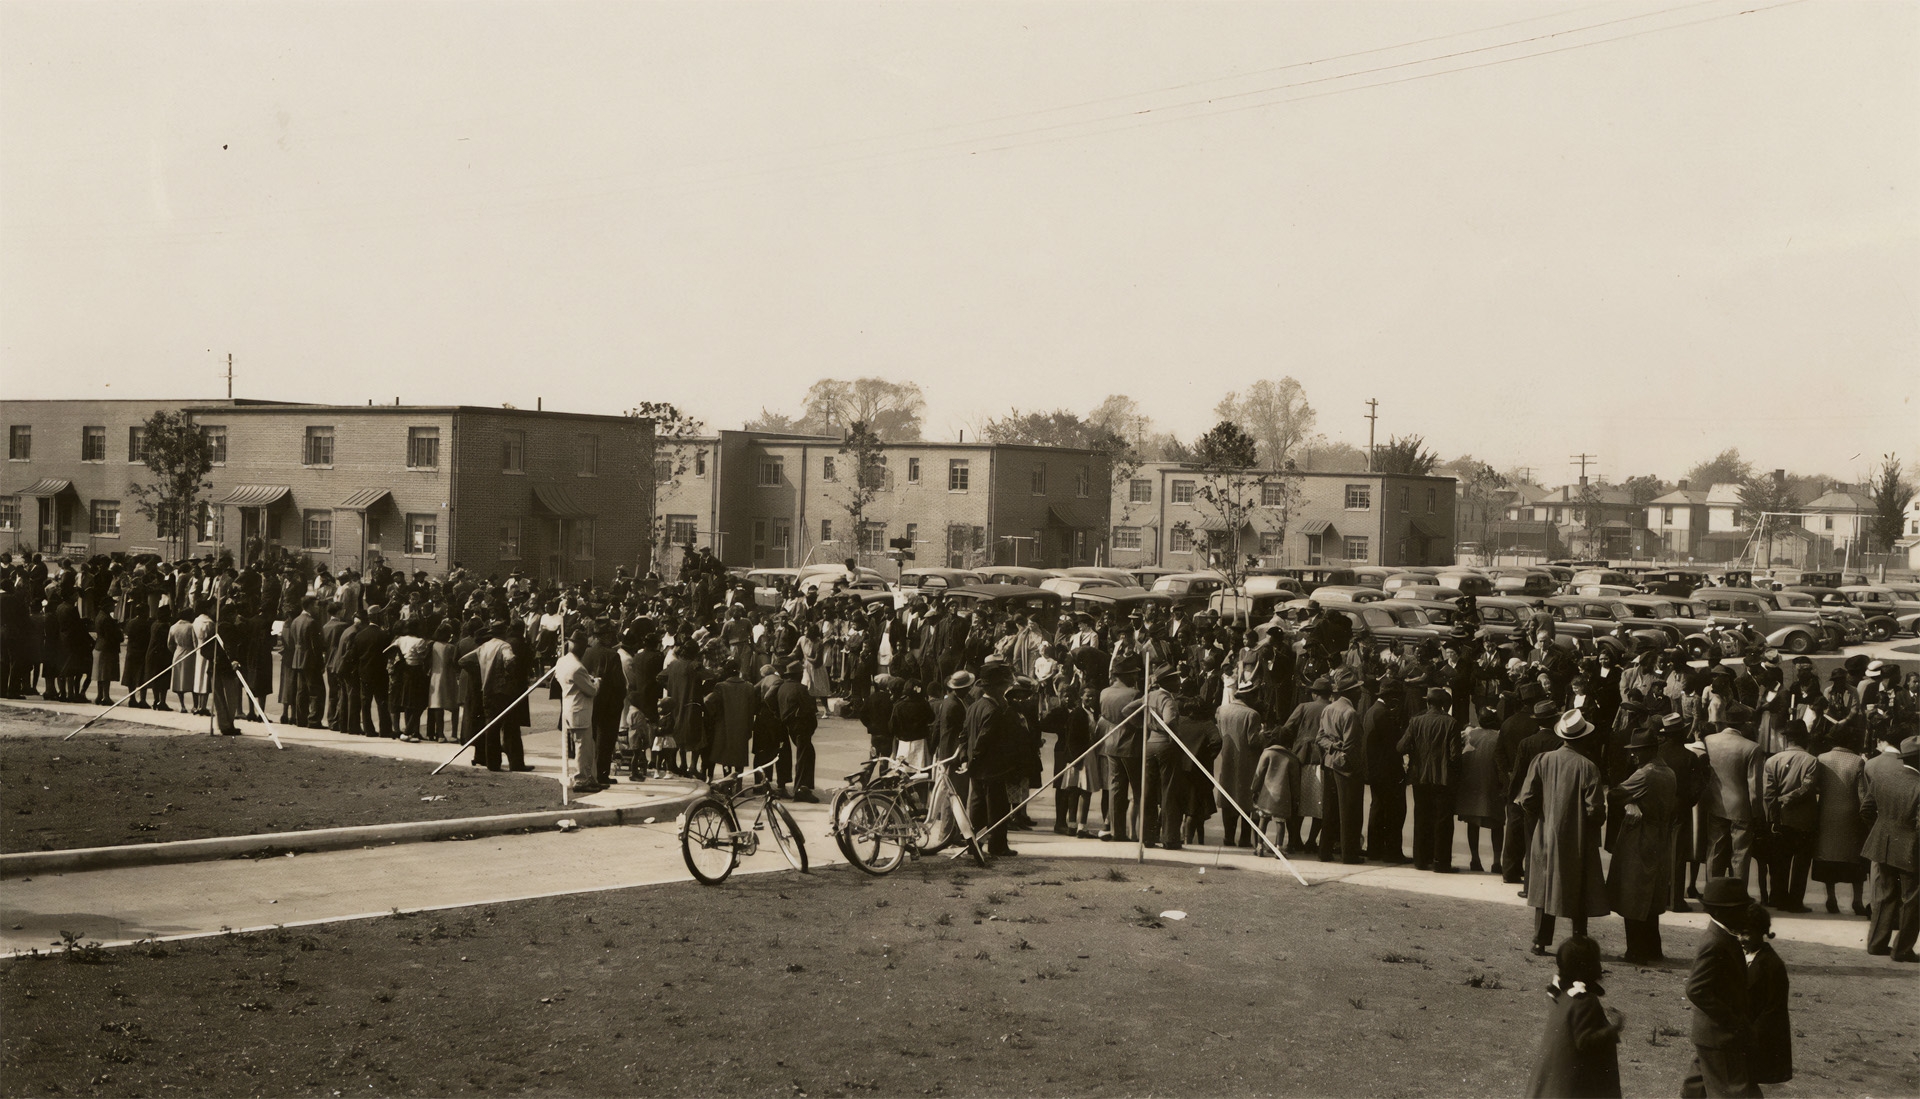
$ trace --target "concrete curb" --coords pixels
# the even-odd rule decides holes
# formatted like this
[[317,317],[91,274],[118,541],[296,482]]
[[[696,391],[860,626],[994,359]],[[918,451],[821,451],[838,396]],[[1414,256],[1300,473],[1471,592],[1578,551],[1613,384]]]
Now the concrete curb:
[[588,807],[527,813],[176,841],[0,855],[0,879],[107,869],[247,857],[490,836],[556,827],[559,821],[570,818],[581,828],[644,823],[648,819],[675,815],[706,792],[702,789],[626,807]]

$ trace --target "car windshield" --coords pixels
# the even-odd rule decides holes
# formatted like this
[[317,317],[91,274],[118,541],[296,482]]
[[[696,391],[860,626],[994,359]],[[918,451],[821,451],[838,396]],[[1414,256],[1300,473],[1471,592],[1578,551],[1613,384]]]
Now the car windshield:
[[1379,608],[1366,608],[1361,611],[1362,622],[1370,629],[1390,628],[1399,625],[1394,616]]
[[1393,612],[1403,626],[1425,626],[1433,624],[1427,615],[1419,608],[1409,607],[1407,608],[1397,608]]

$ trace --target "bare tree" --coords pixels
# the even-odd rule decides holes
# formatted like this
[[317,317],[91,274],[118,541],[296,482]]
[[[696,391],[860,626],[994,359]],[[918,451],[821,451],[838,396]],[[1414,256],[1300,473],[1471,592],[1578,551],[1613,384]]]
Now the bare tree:
[[691,468],[706,458],[705,444],[695,441],[705,428],[703,422],[680,411],[672,403],[647,401],[625,411],[627,418],[652,422],[654,437],[653,466],[649,473],[654,482],[656,505],[652,522],[651,541],[653,546],[652,561],[664,576],[672,560],[670,535],[663,512],[657,505],[661,494],[674,491]]
[[862,420],[850,424],[838,452],[851,458],[853,469],[848,481],[849,489],[841,499],[848,517],[853,541],[853,552],[848,555],[863,563],[866,556],[866,515],[876,496],[886,486],[885,441]]
[[185,413],[161,409],[154,412],[144,421],[143,461],[157,479],[147,484],[129,483],[128,492],[137,500],[136,510],[154,522],[158,536],[171,546],[173,560],[183,558],[192,542],[198,496],[213,486],[204,479],[212,467],[211,449],[204,433]]
[[1255,442],[1268,468],[1279,469],[1311,438],[1318,415],[1304,397],[1304,389],[1296,379],[1288,375],[1276,381],[1261,379],[1244,390],[1230,392],[1215,406],[1214,413],[1220,420],[1232,421]]

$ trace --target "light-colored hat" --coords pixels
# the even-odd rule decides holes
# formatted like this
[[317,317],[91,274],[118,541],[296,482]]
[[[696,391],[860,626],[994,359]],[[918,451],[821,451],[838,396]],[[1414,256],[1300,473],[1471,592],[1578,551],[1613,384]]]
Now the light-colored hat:
[[1583,718],[1579,710],[1570,710],[1560,718],[1556,725],[1555,731],[1557,736],[1568,741],[1579,739],[1588,735],[1594,731],[1594,726]]

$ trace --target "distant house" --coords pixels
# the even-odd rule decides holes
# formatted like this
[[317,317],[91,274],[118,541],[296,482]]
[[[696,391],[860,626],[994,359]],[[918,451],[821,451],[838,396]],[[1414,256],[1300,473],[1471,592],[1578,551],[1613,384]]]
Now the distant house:
[[1648,506],[1648,527],[1654,534],[1664,555],[1690,558],[1696,556],[1699,545],[1710,531],[1710,491],[1690,488],[1687,480],[1682,480],[1675,490],[1653,499]]
[[1660,540],[1648,527],[1648,505],[1635,502],[1629,490],[1613,486],[1588,483],[1584,477],[1579,483],[1544,491],[1528,485],[1508,508],[1507,517],[1511,521],[1548,522],[1558,529],[1560,539],[1570,551],[1614,558],[1650,557],[1660,546]]
[[1870,533],[1874,508],[1872,500],[1855,486],[1835,483],[1824,493],[1802,507],[1801,526],[1830,543],[1833,549],[1843,555],[1850,550],[1857,552],[1867,548],[1866,541]]

